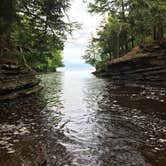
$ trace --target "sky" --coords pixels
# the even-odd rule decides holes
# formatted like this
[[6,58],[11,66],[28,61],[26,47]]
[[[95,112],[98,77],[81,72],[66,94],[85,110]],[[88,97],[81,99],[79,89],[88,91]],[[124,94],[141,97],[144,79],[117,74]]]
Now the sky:
[[81,24],[81,29],[79,30],[74,31],[72,36],[68,36],[68,39],[65,45],[63,56],[65,66],[67,67],[76,66],[87,66],[82,58],[88,45],[88,42],[93,34],[95,34],[97,28],[101,20],[101,17],[98,15],[93,15],[89,13],[88,14],[87,4],[83,3],[83,0],[73,0],[72,3],[72,5],[70,10],[68,13],[71,22],[76,21],[80,24]]

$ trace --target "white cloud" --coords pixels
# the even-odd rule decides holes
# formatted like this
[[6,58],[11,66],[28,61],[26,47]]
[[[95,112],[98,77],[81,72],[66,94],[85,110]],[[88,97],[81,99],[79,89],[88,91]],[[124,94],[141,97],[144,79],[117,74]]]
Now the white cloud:
[[92,15],[88,13],[87,4],[83,3],[82,0],[73,0],[71,9],[68,14],[70,18],[71,21],[76,21],[81,24],[82,24],[82,29],[80,30],[75,31],[73,34],[73,36],[68,36],[68,39],[66,43],[65,42],[64,57],[64,62],[67,63],[69,62],[74,63],[80,64],[84,63],[84,59],[83,61],[82,57],[83,56],[87,46],[90,38],[92,34],[94,34],[101,20],[101,17],[97,16],[98,15],[92,16]]

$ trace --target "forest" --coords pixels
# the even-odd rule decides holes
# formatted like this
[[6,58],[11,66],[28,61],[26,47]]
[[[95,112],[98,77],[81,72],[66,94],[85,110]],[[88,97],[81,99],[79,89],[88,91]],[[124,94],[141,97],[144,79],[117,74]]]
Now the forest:
[[146,43],[159,40],[163,38],[166,34],[166,29],[165,31],[166,23],[166,1],[160,0],[115,0],[117,1],[111,0],[96,0],[93,2],[89,2],[88,5],[90,13],[95,14],[103,15],[103,20],[100,25],[100,26],[97,30],[97,35],[93,36],[89,42],[89,45],[83,58],[87,61],[86,62],[98,68],[102,68],[106,63],[112,59],[120,57],[124,55],[128,52],[134,47],[143,45]]
[[67,12],[70,7],[69,0],[34,0],[36,1],[30,0],[1,0],[0,11],[0,57],[8,59],[15,59],[19,60],[22,64],[24,63],[33,69],[40,71],[55,71],[57,67],[63,66],[62,57],[62,53],[64,45],[64,41],[66,40],[66,32],[70,33],[72,31],[72,27],[71,23],[64,21],[67,16],[66,12]]
[[[74,24],[70,22],[67,13],[70,8],[71,4],[70,0],[48,0],[38,1],[26,0],[22,1],[18,0],[2,0],[0,8],[0,57],[19,59],[23,63],[38,71],[56,71],[56,68],[63,66],[62,54],[64,47],[64,43],[67,38],[67,33],[72,33],[74,28]],[[120,57],[124,55],[136,46],[155,40],[160,40],[165,36],[166,18],[166,2],[162,0],[115,0],[117,1],[109,0],[95,0],[93,1],[85,1],[91,14],[98,14],[103,16],[103,20],[97,30],[97,35],[94,35],[89,42],[89,45],[83,57],[86,62],[98,68],[102,67],[109,61],[114,58]]]

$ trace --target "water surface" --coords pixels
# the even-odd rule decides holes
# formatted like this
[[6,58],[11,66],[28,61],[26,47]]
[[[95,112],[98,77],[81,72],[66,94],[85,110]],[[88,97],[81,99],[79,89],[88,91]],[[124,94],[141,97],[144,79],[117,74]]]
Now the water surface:
[[[149,86],[119,86],[114,84],[108,79],[100,79],[92,75],[90,70],[66,70],[60,72],[40,75],[44,89],[40,95],[20,99],[17,101],[2,103],[0,109],[0,162],[2,166],[15,166],[23,165],[28,166],[35,165],[35,159],[40,160],[41,153],[46,153],[47,157],[47,165],[54,166],[63,166],[67,165],[78,166],[148,166],[152,165],[157,166],[165,166],[166,162],[165,158],[166,154],[166,90],[163,88],[156,88]],[[37,152],[42,148],[42,152]]]

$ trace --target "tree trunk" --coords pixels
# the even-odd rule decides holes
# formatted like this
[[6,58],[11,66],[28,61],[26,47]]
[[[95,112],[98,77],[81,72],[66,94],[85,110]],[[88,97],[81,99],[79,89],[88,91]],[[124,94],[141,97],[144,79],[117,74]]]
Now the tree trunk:
[[122,0],[122,5],[121,3],[122,7],[122,17],[124,21],[126,20],[125,13],[125,11],[124,0]]
[[164,28],[162,22],[160,25],[160,39],[164,37]]
[[119,57],[119,51],[120,49],[119,46],[120,48],[119,44],[120,46],[119,41],[119,33],[117,33],[117,46],[116,53],[116,57]]
[[117,33],[117,43],[116,56],[119,57],[120,47],[120,34],[122,30],[122,25],[120,25],[119,31]]
[[160,37],[160,27],[158,23],[157,28],[157,35],[156,39],[158,40]]
[[157,39],[161,39],[162,38],[164,34],[163,30],[163,26],[162,23],[159,23],[157,26]]
[[134,37],[132,33],[131,40],[131,45],[133,49],[134,47]]
[[125,47],[125,51],[128,51],[128,44],[126,42]]
[[156,40],[157,38],[157,30],[156,25],[154,25],[153,30],[153,39]]

